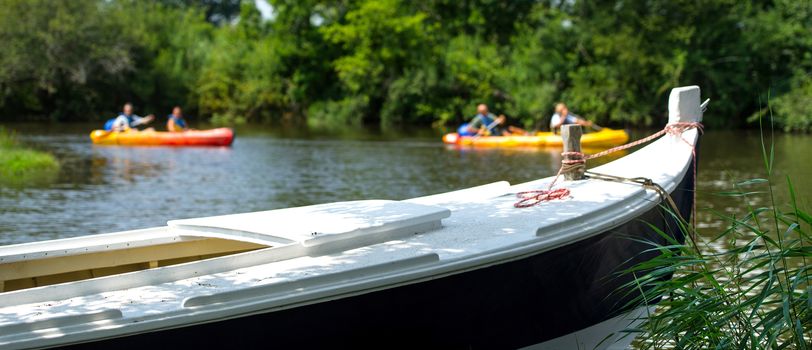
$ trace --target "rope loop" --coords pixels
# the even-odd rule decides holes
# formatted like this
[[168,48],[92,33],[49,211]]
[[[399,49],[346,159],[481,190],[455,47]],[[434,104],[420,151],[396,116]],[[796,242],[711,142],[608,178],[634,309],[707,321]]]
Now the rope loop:
[[552,190],[535,190],[519,192],[516,195],[520,200],[513,204],[515,208],[525,208],[534,206],[542,202],[557,199],[562,199],[568,197],[570,193],[569,189],[563,188]]

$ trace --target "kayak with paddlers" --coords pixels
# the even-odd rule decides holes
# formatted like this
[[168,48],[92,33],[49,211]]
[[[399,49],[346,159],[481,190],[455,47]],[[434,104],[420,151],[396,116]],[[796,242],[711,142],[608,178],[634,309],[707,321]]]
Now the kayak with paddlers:
[[554,132],[559,129],[562,124],[577,124],[592,128],[595,132],[584,134],[581,139],[581,144],[585,147],[609,147],[627,142],[629,138],[627,131],[601,127],[576,115],[570,113],[566,105],[558,102],[555,109],[555,113],[551,118],[550,126],[553,131],[547,132],[528,132],[518,127],[507,125],[507,119],[503,114],[497,117],[488,111],[487,105],[481,104],[477,106],[477,114],[470,122],[462,124],[455,133],[449,133],[443,136],[443,142],[448,144],[495,147],[531,146],[542,146],[557,147],[562,145],[562,138]]
[[138,126],[147,124],[154,120],[154,116],[141,117],[133,114],[133,104],[125,103],[122,113],[106,122],[103,130],[93,130],[89,136],[94,144],[107,145],[146,146],[228,146],[232,144],[234,137],[234,131],[229,128],[221,128],[206,130],[196,130],[189,128],[180,106],[175,106],[172,111],[167,117],[167,132],[156,131],[152,127],[139,131]]

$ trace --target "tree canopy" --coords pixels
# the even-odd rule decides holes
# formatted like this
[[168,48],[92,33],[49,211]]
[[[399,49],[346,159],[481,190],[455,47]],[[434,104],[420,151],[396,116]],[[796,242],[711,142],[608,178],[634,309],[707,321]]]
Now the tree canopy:
[[577,113],[602,124],[642,126],[663,123],[666,98],[670,87],[695,84],[703,87],[703,94],[714,100],[708,124],[719,127],[744,127],[769,108],[784,129],[812,131],[812,3],[804,1],[666,0],[637,1],[479,0],[463,1],[441,0],[268,0],[274,14],[264,19],[252,1],[227,0],[142,2],[133,0],[5,0],[0,3],[0,110],[0,120],[100,120],[108,118],[129,100],[145,113],[167,112],[173,104],[219,123],[279,121],[331,125],[455,124],[470,118],[479,102],[525,126],[546,125],[555,102],[564,101]]

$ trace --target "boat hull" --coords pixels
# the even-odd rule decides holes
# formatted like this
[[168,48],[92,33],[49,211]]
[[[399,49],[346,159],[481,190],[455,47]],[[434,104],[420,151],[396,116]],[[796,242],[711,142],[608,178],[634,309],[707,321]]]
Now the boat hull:
[[[626,298],[617,292],[620,286],[630,281],[630,277],[617,275],[619,270],[652,258],[652,253],[641,254],[651,248],[641,240],[665,244],[664,238],[651,229],[650,223],[681,241],[685,240],[673,219],[658,206],[615,228],[566,245],[495,264],[386,289],[335,297],[304,305],[292,305],[284,309],[261,309],[193,325],[73,345],[77,348],[143,348],[178,344],[187,347],[255,347],[266,343],[282,348],[336,348],[349,347],[511,349],[541,344],[555,340],[555,348],[561,348],[561,338],[631,311],[623,306],[635,292]],[[682,216],[689,219],[693,202],[693,176],[686,175],[671,194]],[[572,344],[572,348],[593,348],[598,344]],[[598,348],[604,348],[612,342],[603,342]],[[692,174],[690,167],[685,174]]]
[[228,146],[232,144],[234,137],[234,133],[232,129],[228,128],[218,128],[207,130],[196,130],[181,132],[136,131],[118,132],[110,132],[102,130],[95,130],[89,135],[94,144],[105,145],[148,146]]
[[[443,143],[469,146],[498,147],[532,146],[543,147],[558,147],[562,146],[562,140],[561,136],[550,132],[540,132],[535,135],[529,136],[523,135],[501,136],[460,136],[456,133],[450,133],[443,136]],[[581,145],[586,148],[591,147],[609,147],[625,143],[629,140],[628,133],[624,130],[617,130],[605,128],[600,131],[586,134],[581,137]]]

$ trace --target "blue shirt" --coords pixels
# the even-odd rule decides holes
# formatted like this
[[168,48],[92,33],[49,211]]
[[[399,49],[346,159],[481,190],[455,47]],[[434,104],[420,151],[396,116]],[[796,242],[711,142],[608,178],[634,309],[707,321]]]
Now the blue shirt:
[[493,125],[496,118],[495,114],[489,113],[486,115],[480,113],[476,115],[468,125],[475,132],[483,127],[487,128],[490,127],[490,135],[501,135],[501,130],[498,125]]
[[486,115],[481,113],[476,115],[469,124],[472,128],[477,129],[483,126],[488,127],[493,123],[496,118],[494,114],[490,113]]

